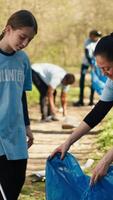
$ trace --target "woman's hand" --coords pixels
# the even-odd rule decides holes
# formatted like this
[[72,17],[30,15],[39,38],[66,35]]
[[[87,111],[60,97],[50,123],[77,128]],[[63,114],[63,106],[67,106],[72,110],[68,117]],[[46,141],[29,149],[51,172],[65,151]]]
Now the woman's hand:
[[26,126],[26,134],[28,138],[27,144],[28,142],[28,148],[30,148],[33,143],[34,138],[32,132],[30,128],[30,126]]
[[59,152],[61,153],[61,161],[65,156],[65,155],[68,150],[70,146],[69,142],[67,141],[61,145],[54,150],[50,156],[50,159],[52,159],[55,155],[56,154]]
[[93,174],[90,181],[90,185],[93,185],[94,184],[100,179],[107,174],[108,169],[110,165],[113,161],[113,148],[111,149],[110,149],[100,161],[94,169],[93,172]]
[[101,160],[100,161],[94,169],[93,172],[93,174],[90,180],[90,185],[93,185],[94,184],[100,179],[107,174],[108,168],[109,168],[109,164],[103,159]]

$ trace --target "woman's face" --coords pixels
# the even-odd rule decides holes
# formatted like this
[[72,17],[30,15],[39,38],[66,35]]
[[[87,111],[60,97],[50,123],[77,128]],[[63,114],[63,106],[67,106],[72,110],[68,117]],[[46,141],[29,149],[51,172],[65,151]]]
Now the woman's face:
[[17,51],[22,49],[25,48],[34,37],[35,35],[34,31],[32,27],[23,27],[19,29],[15,30],[14,30],[9,26],[6,32],[6,35],[5,35],[7,38],[7,44],[10,49],[14,51]]
[[108,77],[113,80],[113,61],[108,61],[106,57],[99,55],[97,55],[96,58],[97,65],[98,65],[104,75]]

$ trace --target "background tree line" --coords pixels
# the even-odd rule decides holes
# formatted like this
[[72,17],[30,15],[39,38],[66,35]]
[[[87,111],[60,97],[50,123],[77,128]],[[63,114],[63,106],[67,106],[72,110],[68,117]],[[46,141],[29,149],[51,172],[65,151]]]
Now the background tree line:
[[83,43],[88,34],[91,29],[99,29],[105,35],[113,31],[113,1],[111,0],[106,1],[106,0],[62,0],[17,0],[19,1],[11,0],[0,0],[0,30],[2,31],[6,22],[7,18],[14,12],[20,9],[29,9],[35,16],[38,22],[39,29],[38,34],[33,41],[26,49],[27,52],[30,57],[32,63],[35,62],[48,62],[60,65],[67,68],[70,67],[70,71],[74,67],[76,71],[81,62],[83,51]]

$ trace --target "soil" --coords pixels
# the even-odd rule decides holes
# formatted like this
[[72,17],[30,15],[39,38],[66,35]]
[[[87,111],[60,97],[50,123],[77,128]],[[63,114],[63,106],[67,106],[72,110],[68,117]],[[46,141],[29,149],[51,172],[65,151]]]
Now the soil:
[[[59,121],[51,122],[40,122],[40,113],[39,108],[40,107],[36,106],[30,109],[31,128],[35,138],[34,143],[30,149],[29,150],[29,157],[27,171],[27,175],[30,175],[37,172],[41,170],[45,170],[46,160],[53,150],[62,143],[66,140],[71,133],[73,129],[62,129],[62,125],[63,125],[65,121],[60,112],[58,113]],[[81,165],[83,164],[89,159],[93,158],[95,154],[96,155],[99,156],[100,154],[97,150],[97,143],[96,143],[99,132],[100,126],[96,126],[93,130],[83,137],[78,141],[72,145],[69,151],[76,157]],[[69,106],[68,111],[68,115],[67,122],[73,124],[76,128],[81,121],[85,116],[92,108],[91,106],[87,106],[77,107]]]

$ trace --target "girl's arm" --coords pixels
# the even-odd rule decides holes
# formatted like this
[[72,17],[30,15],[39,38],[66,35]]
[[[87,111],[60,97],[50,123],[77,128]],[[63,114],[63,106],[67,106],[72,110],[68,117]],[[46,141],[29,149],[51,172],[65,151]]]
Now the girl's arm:
[[28,111],[27,102],[26,93],[24,90],[22,97],[23,111],[24,116],[24,120],[26,128],[26,134],[28,138],[28,149],[33,143],[34,138],[32,132],[30,128],[30,123]]
[[30,122],[28,112],[27,100],[26,96],[26,92],[24,90],[23,93],[22,98],[23,112],[24,118],[25,126],[29,126],[30,124]]

